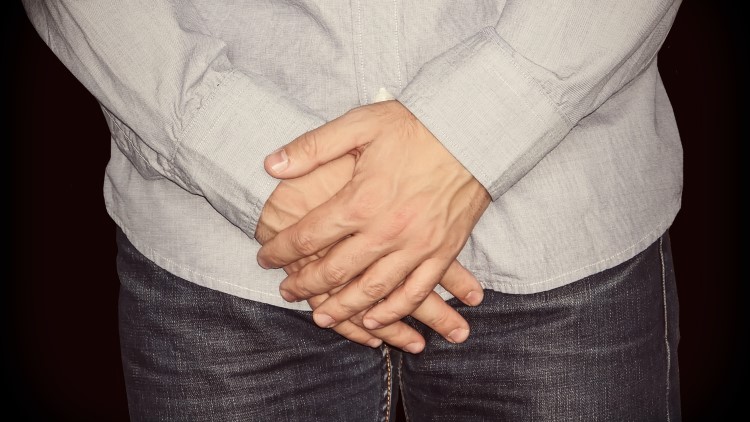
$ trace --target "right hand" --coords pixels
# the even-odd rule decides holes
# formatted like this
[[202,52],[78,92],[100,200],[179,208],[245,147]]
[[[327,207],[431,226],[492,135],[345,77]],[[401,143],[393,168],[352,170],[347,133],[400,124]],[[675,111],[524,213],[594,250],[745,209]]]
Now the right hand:
[[[346,155],[324,165],[305,176],[281,181],[265,204],[254,237],[262,244],[274,238],[278,232],[295,223],[313,209],[329,200],[351,179],[355,160],[352,155]],[[423,350],[425,343],[424,338],[415,330],[403,322],[399,321],[378,329],[368,330],[362,325],[362,317],[367,309],[332,327],[338,333],[352,341],[372,347],[377,347],[384,341],[391,345],[412,353],[417,353]],[[432,292],[419,308],[413,312],[412,316],[454,343],[461,343],[468,337],[469,329],[468,323],[436,293]],[[475,278],[455,260],[441,281],[441,285],[455,296],[462,299],[470,290],[482,289]],[[308,263],[316,260],[325,255],[327,249],[313,256],[308,256],[282,268],[289,274],[297,272]],[[308,299],[308,303],[313,310],[336,291],[331,291]],[[478,303],[466,303],[473,306]]]

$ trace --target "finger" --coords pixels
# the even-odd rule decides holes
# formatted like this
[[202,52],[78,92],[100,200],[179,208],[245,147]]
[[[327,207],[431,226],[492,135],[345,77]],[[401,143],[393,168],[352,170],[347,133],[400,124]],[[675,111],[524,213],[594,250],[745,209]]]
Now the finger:
[[346,222],[345,216],[348,209],[346,205],[346,196],[337,194],[324,204],[312,210],[298,222],[283,230],[261,247],[257,255],[258,264],[265,269],[272,268],[280,268],[304,257],[312,255],[353,233],[354,228]]
[[348,321],[346,321],[333,328],[335,332],[349,340],[372,348],[376,348],[383,344],[383,340],[371,335],[367,330]]
[[[394,252],[379,259],[374,263],[360,276],[354,279],[337,293],[331,293],[330,297],[315,310],[313,316],[317,324],[322,327],[329,327],[340,321],[345,321],[362,311],[368,309],[385,297],[398,286],[420,262],[410,259],[404,252]],[[300,273],[300,279],[307,282],[308,278]],[[388,324],[384,324],[376,326],[366,327],[375,329]],[[347,247],[347,251],[351,249]]]
[[[379,303],[367,312],[362,324],[369,329],[375,329],[389,324],[411,314],[417,309],[433,290],[445,272],[448,265],[444,260],[433,258],[423,262],[413,271],[408,276],[402,285],[395,290],[383,301]],[[338,294],[343,294],[346,288]]]
[[[379,347],[384,340],[390,345],[406,351],[410,353],[419,353],[425,348],[425,340],[415,329],[400,321],[377,330],[367,330],[362,327],[362,314],[354,316],[351,320],[343,322],[333,328],[337,333],[354,342],[372,347]],[[321,303],[330,296],[327,294],[323,294],[307,300],[313,310]]]
[[[366,330],[349,321],[345,321],[334,328],[337,333],[354,342],[374,348],[379,347],[383,342],[383,340],[371,334]],[[312,298],[308,300],[308,303],[313,310],[328,297],[327,293]]]
[[303,134],[288,144],[267,156],[264,162],[264,167],[268,174],[274,177],[285,179],[298,177],[306,174],[323,164],[348,153],[354,149],[372,141],[373,129],[377,129],[377,121],[371,117],[375,115],[364,108],[353,110],[317,128]]
[[328,247],[313,255],[301,258],[301,259],[283,267],[283,268],[287,275],[300,271],[304,267],[308,264],[322,258],[327,254],[331,247]]
[[301,259],[283,267],[283,269],[287,275],[292,274],[299,271],[303,268],[308,264],[319,259],[319,257],[315,255],[305,257]]
[[[299,300],[329,291],[334,288],[348,283],[364,271],[373,263],[380,259],[388,252],[377,245],[373,245],[371,240],[365,235],[356,235],[343,240],[330,250],[325,257],[309,264],[296,273],[290,274],[279,286],[281,295],[287,300]],[[338,320],[342,321],[365,307],[362,307]],[[376,302],[376,298],[367,303],[368,306]],[[378,298],[382,298],[387,292]],[[320,325],[326,327],[330,325]]]
[[482,286],[473,275],[456,260],[454,260],[448,269],[440,282],[440,285],[465,304],[471,306],[477,306],[482,302],[484,293]]
[[420,321],[438,333],[451,343],[462,343],[468,338],[470,330],[468,322],[452,307],[445,302],[437,293],[432,292],[419,308],[410,315]]
[[[425,340],[415,329],[401,321],[399,321],[392,324],[376,330],[366,330],[370,333],[381,339],[390,345],[414,354],[419,353],[425,349]],[[362,328],[362,312],[352,317],[349,321]]]

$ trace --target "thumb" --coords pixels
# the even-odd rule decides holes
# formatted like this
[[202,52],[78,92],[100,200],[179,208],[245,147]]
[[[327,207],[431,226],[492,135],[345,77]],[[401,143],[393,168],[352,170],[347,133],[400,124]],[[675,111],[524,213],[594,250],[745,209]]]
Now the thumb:
[[278,179],[288,179],[302,176],[309,173],[324,164],[342,156],[370,141],[371,124],[354,113],[350,112],[340,117],[301,135],[285,146],[273,152],[265,158],[264,167],[268,174]]

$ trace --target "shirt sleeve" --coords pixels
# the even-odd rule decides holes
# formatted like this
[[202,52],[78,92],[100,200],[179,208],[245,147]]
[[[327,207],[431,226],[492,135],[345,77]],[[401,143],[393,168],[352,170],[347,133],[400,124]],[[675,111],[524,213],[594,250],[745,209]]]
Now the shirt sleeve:
[[424,65],[398,98],[485,187],[493,199],[497,199],[554,148],[579,121],[624,87],[650,64],[664,40],[677,12],[680,1],[629,0],[508,0],[495,27],[488,27]]
[[246,74],[233,67],[224,42],[211,34],[189,2],[157,0],[97,1],[71,0],[24,0],[24,7],[33,25],[55,54],[101,104],[117,145],[145,177],[166,177],[192,193],[204,196],[215,209],[252,238],[263,206],[278,183],[264,172],[263,159],[267,154],[305,132],[324,123],[322,119],[300,105],[261,75]]

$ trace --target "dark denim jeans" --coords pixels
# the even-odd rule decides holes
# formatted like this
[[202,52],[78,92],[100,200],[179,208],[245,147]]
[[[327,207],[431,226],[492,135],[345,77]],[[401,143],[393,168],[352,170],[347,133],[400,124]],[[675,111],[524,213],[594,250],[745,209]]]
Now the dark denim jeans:
[[452,345],[417,322],[410,321],[428,340],[425,352],[415,356],[385,347],[372,349],[351,343],[331,331],[315,327],[308,312],[292,311],[235,297],[192,284],[161,269],[136,251],[118,230],[118,269],[121,281],[120,328],[123,361],[130,412],[133,420],[192,421],[371,421],[394,420],[399,387],[409,421],[680,421],[677,356],[678,330],[678,307],[668,239],[666,235],[646,250],[621,265],[551,291],[530,295],[509,295],[487,290],[484,302],[476,308],[465,307],[456,300],[450,301],[470,323],[473,331],[467,343]]

